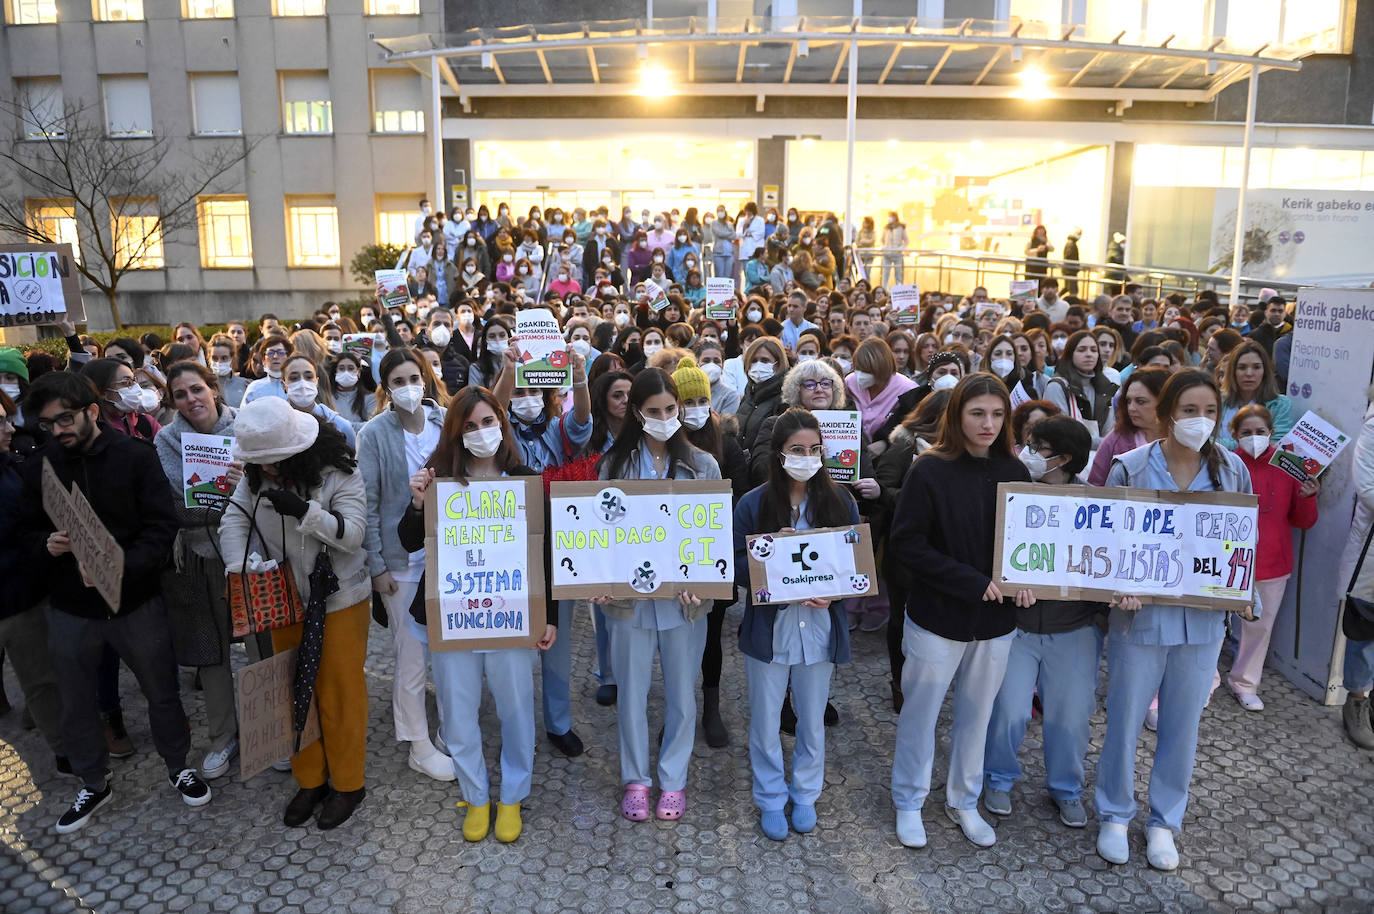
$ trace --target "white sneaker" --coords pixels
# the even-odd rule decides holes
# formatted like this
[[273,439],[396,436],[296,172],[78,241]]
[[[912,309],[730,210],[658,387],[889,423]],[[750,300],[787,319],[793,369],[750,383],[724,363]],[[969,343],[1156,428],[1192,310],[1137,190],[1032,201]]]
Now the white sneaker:
[[1105,860],[1114,864],[1125,864],[1129,858],[1129,851],[1128,828],[1126,824],[1102,821],[1099,826],[1099,833],[1097,839],[1097,852]]
[[417,757],[413,747],[409,753],[408,764],[410,768],[431,778],[438,781],[455,781],[455,774],[452,760],[431,745],[431,752],[423,757]]
[[234,738],[221,750],[208,753],[203,760],[201,768],[201,776],[206,779],[215,779],[221,777],[229,771],[231,759],[238,753],[239,747],[238,739]]
[[1257,694],[1237,691],[1233,693],[1237,701],[1244,710],[1251,712],[1258,712],[1264,710],[1264,704]]
[[952,808],[946,805],[945,811],[948,818],[960,826],[966,838],[976,845],[982,847],[990,847],[996,843],[996,832],[981,816],[976,809],[965,810]]
[[1169,871],[1176,869],[1179,864],[1179,856],[1175,846],[1173,833],[1169,828],[1155,826],[1147,828],[1147,859],[1150,866],[1158,870]]
[[924,848],[927,843],[927,837],[922,818],[921,810],[898,810],[896,814],[896,825],[897,835],[900,843],[907,847],[914,848]]
[[288,758],[274,762],[271,767],[278,772],[288,772],[292,770],[292,761]]
[[1159,713],[1157,708],[1150,708],[1147,712],[1144,723],[1146,728],[1152,731],[1158,731],[1158,721]]

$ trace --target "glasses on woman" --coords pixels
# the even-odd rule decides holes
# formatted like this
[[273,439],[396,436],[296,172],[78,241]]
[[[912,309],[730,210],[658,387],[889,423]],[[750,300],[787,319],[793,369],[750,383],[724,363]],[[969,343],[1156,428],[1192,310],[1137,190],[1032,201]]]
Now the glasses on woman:
[[833,380],[826,378],[819,379],[809,379],[802,382],[802,387],[808,391],[813,391],[818,389],[827,391],[832,389],[833,385]]
[[283,348],[275,347],[265,351],[265,355],[269,357],[283,357],[287,355],[287,351]]

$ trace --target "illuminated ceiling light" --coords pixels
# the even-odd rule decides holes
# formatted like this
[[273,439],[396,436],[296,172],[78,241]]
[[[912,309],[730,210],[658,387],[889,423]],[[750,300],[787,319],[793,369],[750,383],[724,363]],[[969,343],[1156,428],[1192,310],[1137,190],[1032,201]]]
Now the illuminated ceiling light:
[[982,151],[985,147],[984,141],[976,139],[970,142],[970,147],[975,151]]
[[1061,152],[1067,148],[1067,144],[1062,141],[1056,141],[1052,143],[1052,150],[1056,152]]
[[648,52],[646,44],[641,43],[641,44],[636,45],[636,55],[638,60],[642,61],[647,59]]
[[484,69],[492,69],[494,62],[494,56],[492,52],[481,52],[481,67]]
[[749,148],[750,144],[746,141],[737,141],[735,144],[735,148],[740,150],[744,150]]
[[1023,55],[1023,48],[1019,45],[1013,45],[1010,57],[1013,62],[1021,62]]
[[815,140],[813,138],[807,137],[802,139],[802,145],[805,147],[810,147],[814,145]]
[[886,146],[889,148],[898,148],[900,144],[900,141],[896,139],[888,139],[886,142]]
[[809,42],[805,39],[797,41],[797,55],[800,57],[809,57]]
[[641,92],[647,94],[672,95],[677,93],[670,73],[662,67],[647,64],[640,67],[639,75]]
[[1031,100],[1045,99],[1054,96],[1049,87],[1050,79],[1049,75],[1037,67],[1026,66],[1022,68],[1017,75],[1022,87],[1013,92],[1014,97]]

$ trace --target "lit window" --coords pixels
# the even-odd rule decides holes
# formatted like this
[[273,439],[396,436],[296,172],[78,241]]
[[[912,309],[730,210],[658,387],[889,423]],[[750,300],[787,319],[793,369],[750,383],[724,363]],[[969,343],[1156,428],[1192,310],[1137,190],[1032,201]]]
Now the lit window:
[[26,139],[59,138],[65,136],[65,115],[61,79],[30,79],[19,81],[23,108],[21,113]]
[[283,131],[288,134],[332,134],[332,115],[329,80],[327,72],[312,73],[282,73],[281,84],[283,112]]
[[419,9],[418,0],[367,0],[367,15],[419,15]]
[[140,136],[152,136],[153,128],[148,78],[144,76],[126,76],[122,77],[104,77],[102,81],[107,132],[109,136],[117,137]]
[[113,22],[132,21],[140,21],[144,20],[143,0],[98,0],[95,12],[97,21]]
[[423,132],[425,128],[423,90],[420,77],[411,71],[376,70],[372,72],[374,128],[376,133]]
[[42,237],[60,244],[64,243],[72,245],[73,256],[80,260],[80,253],[77,226],[72,201],[68,199],[34,199],[26,201],[27,219],[29,226]]
[[162,269],[165,265],[161,222],[155,198],[110,198],[112,218],[113,245],[117,269]]
[[202,267],[207,268],[240,268],[253,267],[248,200],[240,195],[198,198],[198,218]]
[[57,12],[55,0],[11,0],[10,7],[12,17],[12,24],[19,25],[51,23],[57,23]]
[[424,195],[417,192],[408,194],[384,194],[376,196],[377,222],[377,241],[381,244],[389,244],[401,247],[408,247],[414,243],[414,227],[420,211],[416,202]]
[[337,210],[332,197],[287,197],[287,221],[289,265],[297,267],[338,267],[340,263]]
[[236,74],[197,74],[190,77],[192,92],[194,130],[197,135],[239,135],[242,131],[242,121],[239,82]]
[[203,19],[234,18],[234,5],[233,0],[183,0],[184,6],[184,17],[188,19]]
[[322,16],[326,15],[326,0],[274,0],[274,15],[285,17]]

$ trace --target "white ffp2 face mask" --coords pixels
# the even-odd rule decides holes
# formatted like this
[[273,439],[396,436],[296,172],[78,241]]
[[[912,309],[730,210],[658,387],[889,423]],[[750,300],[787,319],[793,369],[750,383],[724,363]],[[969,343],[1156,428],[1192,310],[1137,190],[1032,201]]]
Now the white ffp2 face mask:
[[942,390],[951,389],[957,386],[960,380],[958,376],[954,374],[946,374],[935,378],[931,385],[933,390]]
[[1270,437],[1261,435],[1252,435],[1240,438],[1238,442],[1241,449],[1250,454],[1253,458],[1258,459],[1270,447]]
[[681,429],[682,424],[676,415],[665,419],[658,419],[646,417],[641,417],[641,421],[646,434],[660,442],[666,442]]
[[1175,421],[1173,427],[1172,435],[1181,445],[1198,452],[1211,435],[1215,427],[1215,420],[1202,416],[1182,418]]
[[876,382],[875,376],[871,373],[859,370],[855,370],[852,375],[855,380],[856,385],[862,389],[867,389],[872,387]]
[[497,426],[489,426],[464,433],[463,439],[466,449],[477,458],[489,458],[497,452],[503,437],[501,428]]
[[1029,447],[1024,447],[1018,455],[1018,457],[1027,470],[1032,480],[1037,481],[1041,480],[1048,471],[1046,458]]
[[1012,371],[1015,363],[1012,359],[1000,358],[990,360],[990,366],[993,374],[999,377],[1004,377]]
[[408,413],[414,413],[421,405],[424,394],[424,387],[420,385],[409,385],[391,390],[390,395],[396,407]]
[[809,481],[822,468],[823,462],[821,456],[809,455],[798,455],[784,454],[783,459],[783,468],[790,478],[799,482]]
[[722,373],[722,366],[717,363],[703,363],[698,366],[706,376],[709,382],[713,385],[720,380]]

